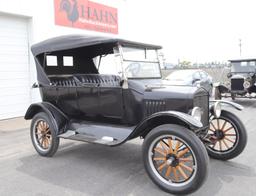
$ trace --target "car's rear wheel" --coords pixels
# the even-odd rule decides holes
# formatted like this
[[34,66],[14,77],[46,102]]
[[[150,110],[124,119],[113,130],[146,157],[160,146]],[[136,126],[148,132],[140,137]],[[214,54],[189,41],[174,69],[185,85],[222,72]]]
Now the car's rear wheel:
[[216,159],[225,160],[231,159],[239,155],[244,149],[246,145],[247,141],[247,135],[246,130],[243,124],[239,119],[239,118],[232,113],[224,110],[219,118],[213,118],[210,123],[210,126],[208,131],[208,135],[211,141],[211,143],[206,145],[209,156]]
[[155,128],[147,135],[143,144],[143,156],[145,168],[149,176],[155,184],[167,192],[175,194],[179,194],[190,193],[198,189],[204,182],[207,176],[209,159],[205,147],[196,135],[191,131],[181,126],[169,124],[165,124]]
[[56,152],[58,148],[59,144],[59,139],[57,136],[56,131],[54,128],[53,124],[47,114],[43,112],[40,112],[34,116],[31,123],[31,127],[30,132],[32,143],[35,149],[41,156],[45,156],[49,157],[54,155]]

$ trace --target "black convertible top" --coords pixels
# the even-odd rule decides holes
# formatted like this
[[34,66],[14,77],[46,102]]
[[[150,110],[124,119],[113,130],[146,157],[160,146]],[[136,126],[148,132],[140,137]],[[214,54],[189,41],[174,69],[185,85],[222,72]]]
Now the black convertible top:
[[[161,49],[161,46],[154,45],[135,42],[125,40],[116,38],[94,36],[76,35],[65,35],[46,40],[36,44],[31,47],[32,52],[36,63],[37,73],[37,78],[40,85],[49,85],[51,84],[49,76],[56,75],[61,76],[65,75],[84,74],[98,74],[98,70],[94,62],[93,63],[93,58],[100,55],[104,55],[113,53],[113,48],[118,44],[125,46],[138,48],[155,49]],[[71,56],[73,60],[73,66],[64,66],[63,61],[63,56]],[[56,57],[57,66],[47,66],[47,56],[52,56]]]
[[36,44],[31,47],[32,52],[34,56],[36,56],[43,53],[52,52],[77,48],[85,47],[89,46],[105,44],[109,44],[113,43],[113,45],[118,43],[125,46],[142,47],[150,49],[159,49],[163,48],[161,46],[142,43],[135,42],[117,38],[103,37],[95,36],[75,35],[63,35],[65,36],[61,36],[49,39]]

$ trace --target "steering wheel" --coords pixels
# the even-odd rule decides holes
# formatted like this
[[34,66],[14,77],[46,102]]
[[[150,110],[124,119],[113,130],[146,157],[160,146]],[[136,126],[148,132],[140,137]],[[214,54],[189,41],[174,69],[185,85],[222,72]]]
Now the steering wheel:
[[136,62],[137,63],[132,63],[127,66],[125,70],[125,72],[129,72],[133,75],[131,76],[135,76],[139,73],[141,66],[141,64]]

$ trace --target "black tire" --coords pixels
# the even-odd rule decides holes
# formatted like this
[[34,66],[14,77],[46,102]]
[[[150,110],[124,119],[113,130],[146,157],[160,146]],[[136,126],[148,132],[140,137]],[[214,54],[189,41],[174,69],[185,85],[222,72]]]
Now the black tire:
[[[143,144],[143,159],[145,168],[149,176],[153,182],[166,192],[174,194],[185,194],[190,193],[195,191],[202,186],[208,175],[209,158],[206,151],[205,147],[199,138],[191,131],[182,126],[170,124],[165,124],[160,126],[159,126],[150,131],[146,137]],[[180,175],[177,182],[174,181],[177,179],[174,173],[177,175],[177,167],[179,171],[178,173],[181,174],[180,169],[182,161],[179,157],[178,164],[173,166],[175,160],[169,163],[169,158],[167,161],[167,156],[172,156],[172,153],[168,154],[165,158],[164,164],[171,164],[172,165],[166,165],[168,168],[163,168],[166,172],[164,177],[159,173],[159,169],[161,166],[157,168],[155,165],[157,163],[155,155],[157,154],[156,149],[157,147],[152,145],[160,144],[156,142],[167,140],[168,142],[171,137],[175,139],[171,141],[183,141],[186,150],[188,147],[190,155],[186,155],[188,152],[184,155],[192,158],[194,166],[192,166],[193,170],[189,177],[182,182],[178,182],[181,176]],[[184,145],[178,147],[176,151],[177,153],[177,158],[182,153],[183,149],[177,150]],[[173,173],[168,173],[169,179],[165,179],[169,166]],[[175,180],[172,180],[172,184],[170,184],[170,180],[175,177]],[[158,141],[162,136],[163,138]],[[186,158],[182,158],[185,161]],[[173,150],[173,155],[175,152]],[[170,146],[169,142],[168,146]],[[187,170],[184,171],[188,172]]]
[[[43,112],[40,112],[34,116],[31,123],[30,132],[32,143],[34,147],[38,154],[42,156],[49,157],[53,156],[56,152],[59,146],[59,139],[57,136],[57,129],[56,131],[52,122],[47,114]],[[43,128],[44,132],[41,130]],[[47,146],[49,147],[47,149],[46,145]]]
[[[216,128],[217,129],[212,131],[210,130],[209,131],[208,133],[217,135],[216,130],[219,129],[223,131],[223,129],[228,130],[227,132],[224,133],[224,138],[221,140],[222,142],[223,149],[218,149],[211,145],[206,145],[206,146],[209,156],[215,159],[224,160],[228,160],[236,157],[243,152],[244,149],[247,143],[247,133],[245,127],[239,118],[234,114],[228,111],[222,110],[221,115],[218,119],[220,124],[222,123],[219,121],[223,121],[222,125],[218,125],[222,128],[214,127],[210,127],[211,130]],[[229,131],[227,127],[222,127],[225,121],[227,121],[226,125],[225,126],[229,125],[230,127],[233,126],[233,129],[230,129],[231,133]],[[225,134],[228,135],[227,133],[229,133],[230,137],[227,141],[225,139]],[[212,121],[213,123],[213,120],[217,121],[217,119],[213,117]],[[228,147],[224,145],[229,145],[227,144],[231,144],[229,149]],[[223,141],[224,139],[227,142],[223,143]],[[226,150],[224,148],[225,146]],[[219,139],[218,142],[220,141]],[[229,141],[231,140],[232,142]]]
[[214,99],[217,100],[221,100],[222,98],[220,91],[218,87],[215,87],[214,90]]

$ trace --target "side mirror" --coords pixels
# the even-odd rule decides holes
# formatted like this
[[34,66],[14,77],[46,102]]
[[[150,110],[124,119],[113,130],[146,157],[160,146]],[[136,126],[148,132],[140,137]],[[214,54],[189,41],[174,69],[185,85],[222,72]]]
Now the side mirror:
[[227,75],[227,79],[228,78],[232,77],[232,73],[230,71]]

